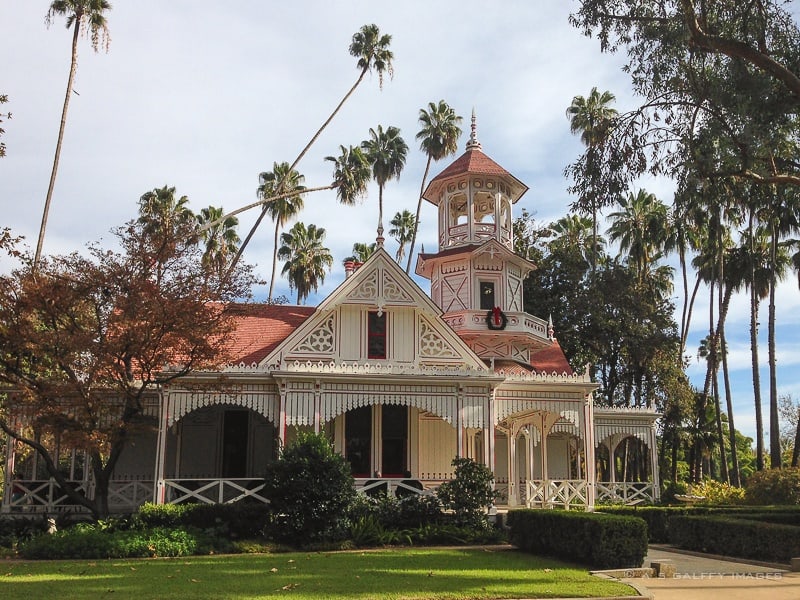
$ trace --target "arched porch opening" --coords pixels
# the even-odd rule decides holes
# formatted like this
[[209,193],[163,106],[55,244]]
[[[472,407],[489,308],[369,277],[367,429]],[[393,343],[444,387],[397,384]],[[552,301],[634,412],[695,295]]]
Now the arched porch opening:
[[[524,505],[531,507],[590,507],[592,502],[586,467],[586,440],[581,434],[583,422],[574,410],[549,411],[545,410],[529,410],[510,415],[497,426],[503,435],[497,435],[496,472],[501,483],[500,488],[509,506]],[[504,450],[507,456],[500,460]]]
[[637,435],[624,432],[618,432],[601,439],[596,450],[597,485],[598,503],[620,503],[629,504],[649,503],[658,499],[658,478],[654,457],[657,450],[653,441],[648,437],[642,440],[643,435]]
[[263,477],[268,463],[276,458],[278,446],[277,428],[264,415],[249,408],[232,403],[206,403],[200,407],[186,412],[160,433],[158,444],[153,444],[159,451],[154,467],[156,474],[156,502],[161,503],[230,503],[244,500],[266,502],[259,492],[263,489]]

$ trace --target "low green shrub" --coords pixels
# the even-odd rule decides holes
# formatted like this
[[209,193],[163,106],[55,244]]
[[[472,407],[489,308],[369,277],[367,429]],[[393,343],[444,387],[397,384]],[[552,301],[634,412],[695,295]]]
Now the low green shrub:
[[463,457],[456,457],[452,462],[454,469],[454,478],[440,485],[436,492],[438,498],[446,509],[453,510],[458,525],[475,526],[484,526],[487,522],[487,510],[496,500],[498,493],[492,486],[494,477],[492,471],[487,466],[472,459]]
[[800,468],[794,468],[772,469],[755,472],[750,476],[745,489],[747,503],[757,505],[800,505]]
[[211,551],[215,549],[210,540],[199,530],[175,529],[162,527],[144,530],[126,530],[108,531],[93,525],[78,525],[52,534],[42,534],[20,543],[18,549],[20,556],[29,559],[86,559],[163,557],[186,556]]
[[682,481],[675,482],[673,481],[663,482],[661,494],[661,503],[670,504],[677,501],[676,496],[679,495],[686,495],[688,492],[688,484]]
[[31,538],[47,530],[47,524],[46,520],[40,517],[31,517],[21,518],[4,515],[0,517],[0,548],[13,549],[20,542]]
[[244,539],[256,537],[263,534],[270,521],[270,509],[268,505],[239,503],[229,504],[196,504],[174,505],[157,505],[148,503],[141,506],[134,520],[134,527],[142,528],[163,527],[194,527],[235,539]]
[[330,441],[324,435],[309,433],[300,433],[295,441],[282,450],[277,460],[268,464],[265,479],[264,496],[270,500],[272,512],[270,535],[275,540],[295,545],[303,545],[341,540],[346,536],[348,525],[348,511],[356,495],[350,465],[342,455],[334,451]]
[[792,557],[800,556],[800,527],[752,520],[732,515],[708,515],[704,516],[675,516],[670,519],[669,530],[669,541],[676,546],[687,549],[735,557],[788,562]]
[[694,496],[703,498],[702,503],[713,505],[734,505],[743,504],[745,500],[745,489],[741,487],[733,486],[727,483],[709,479],[705,479],[701,483],[693,484],[688,487],[688,494]]
[[587,564],[599,568],[625,568],[642,566],[647,549],[647,529],[643,519],[606,514],[550,510],[523,509],[510,511],[507,516],[510,529],[510,542],[522,550],[540,555],[549,555]]
[[410,495],[400,498],[384,493],[369,496],[361,493],[354,500],[349,511],[349,519],[352,524],[366,518],[374,518],[384,529],[405,529],[443,522],[444,515],[441,503],[436,496]]

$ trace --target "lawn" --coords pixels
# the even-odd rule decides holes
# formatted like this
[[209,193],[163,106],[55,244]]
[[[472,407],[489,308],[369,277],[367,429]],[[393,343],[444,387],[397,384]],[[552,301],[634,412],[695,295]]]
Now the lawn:
[[506,549],[393,549],[359,552],[303,553],[210,556],[168,559],[69,561],[0,561],[0,589],[4,598],[52,598],[69,599],[126,598],[149,599],[190,598],[197,599],[271,598],[314,599],[328,598],[460,599],[585,597],[637,595],[633,589],[620,583],[590,576],[583,568]]

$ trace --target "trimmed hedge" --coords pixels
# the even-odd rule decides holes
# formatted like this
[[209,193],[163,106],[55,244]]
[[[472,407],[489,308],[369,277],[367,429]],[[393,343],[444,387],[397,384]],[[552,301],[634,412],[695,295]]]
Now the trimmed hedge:
[[770,507],[725,507],[696,505],[694,506],[648,506],[644,507],[626,506],[611,506],[599,508],[598,512],[623,516],[628,516],[641,518],[647,523],[648,537],[650,543],[670,543],[670,519],[677,516],[728,515],[734,518],[744,518],[790,524],[800,524],[800,507],[788,507],[784,506]]
[[510,511],[507,516],[510,529],[510,542],[521,550],[537,554],[550,555],[600,568],[629,568],[642,566],[647,550],[647,530],[645,522],[638,518],[597,513],[575,512],[555,510],[523,509]]
[[669,541],[676,546],[687,549],[736,557],[789,562],[792,557],[800,556],[800,527],[753,520],[740,516],[727,515],[723,516],[674,516],[669,521]]

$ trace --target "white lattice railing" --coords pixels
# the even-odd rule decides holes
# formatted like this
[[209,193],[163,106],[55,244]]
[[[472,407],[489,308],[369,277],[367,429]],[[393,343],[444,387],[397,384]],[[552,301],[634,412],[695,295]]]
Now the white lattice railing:
[[432,481],[426,480],[424,484],[418,480],[410,479],[388,478],[360,478],[355,480],[355,488],[358,493],[369,495],[383,493],[392,496],[417,495],[428,496],[433,495],[435,490],[443,481]]
[[[43,514],[47,513],[84,512],[86,508],[73,502],[61,489],[54,479],[36,480],[14,481],[11,487],[11,495],[3,507],[4,512],[18,513],[16,512]],[[153,498],[153,481],[137,480],[113,480],[109,483],[108,498],[109,507],[112,512],[130,512]],[[71,480],[69,482],[78,493],[90,499],[95,498],[95,487],[92,481]]]
[[652,482],[597,482],[596,487],[596,503],[604,503],[633,505],[643,503],[653,503],[655,499],[654,486]]
[[268,503],[268,499],[258,493],[264,489],[264,480],[260,478],[217,479],[207,478],[205,479],[165,479],[166,503],[171,504],[190,503],[221,504],[231,504],[246,498],[255,500],[262,503]]
[[588,483],[584,480],[528,480],[524,488],[526,492],[524,500],[525,505],[529,507],[541,507],[545,508],[556,507],[572,508],[577,507],[584,507],[588,505]]
[[151,480],[141,480],[121,481],[112,481],[109,487],[109,494],[108,501],[110,510],[117,512],[125,512],[134,510],[146,502],[152,502],[153,498],[154,482]]

